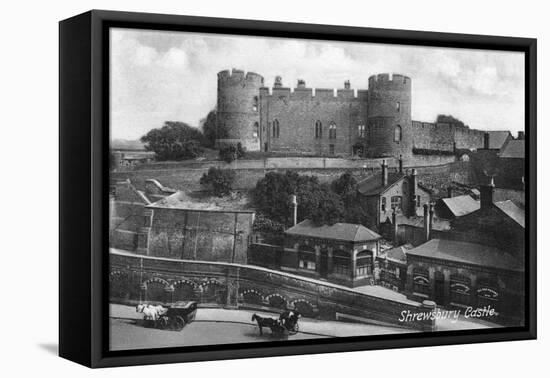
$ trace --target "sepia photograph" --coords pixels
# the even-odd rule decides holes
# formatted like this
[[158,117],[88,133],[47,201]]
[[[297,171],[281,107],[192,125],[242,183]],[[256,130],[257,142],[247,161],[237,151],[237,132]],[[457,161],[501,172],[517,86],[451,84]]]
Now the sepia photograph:
[[286,38],[113,27],[109,29],[109,169],[108,344],[111,351],[340,338],[433,333],[518,327],[526,326],[526,173],[526,61],[524,52],[309,39]]

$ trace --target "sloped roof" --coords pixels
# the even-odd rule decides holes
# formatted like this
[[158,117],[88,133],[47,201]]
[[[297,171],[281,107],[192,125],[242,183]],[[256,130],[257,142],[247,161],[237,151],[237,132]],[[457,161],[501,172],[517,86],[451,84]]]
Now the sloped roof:
[[493,204],[522,227],[525,228],[525,211],[519,207],[511,200],[505,200],[507,201],[496,202]]
[[243,208],[236,205],[233,202],[227,203],[222,202],[222,199],[210,200],[205,201],[198,198],[194,198],[182,191],[177,191],[177,192],[161,199],[160,200],[149,205],[148,208],[169,209],[176,209],[200,211],[236,212],[243,213],[252,213],[255,211]]
[[382,255],[386,255],[384,256],[389,260],[398,262],[402,263],[406,263],[407,258],[406,257],[407,251],[413,248],[411,244],[406,244],[404,245],[392,248],[383,252]]
[[501,149],[500,154],[499,152],[499,157],[504,158],[518,158],[525,159],[525,140],[509,140]]
[[492,149],[501,149],[508,137],[512,137],[510,131],[488,131],[489,135],[489,148]]
[[508,254],[496,248],[478,244],[459,241],[440,239],[433,239],[407,252],[407,256],[417,256],[451,261],[485,267],[489,267],[508,270],[523,271],[523,269],[519,261],[518,261]]
[[341,223],[337,223],[330,225],[317,226],[311,220],[305,220],[286,230],[285,234],[337,240],[357,242],[370,241],[381,239],[381,236],[375,232],[359,224]]
[[480,209],[480,201],[474,199],[468,195],[463,195],[450,198],[442,198],[441,200],[449,210],[455,217],[459,217],[473,212]]
[[382,174],[380,173],[376,174],[361,181],[357,184],[357,188],[360,193],[366,195],[372,195],[379,194],[384,192],[390,187],[400,180],[406,176],[402,173],[397,172],[388,173],[388,178],[387,185],[382,185]]
[[[424,228],[424,217],[422,216],[407,217],[403,215],[397,215],[396,220],[397,224],[399,225],[403,224],[412,226],[420,228]],[[437,217],[433,217],[433,222],[432,229],[439,231],[446,231],[450,230],[450,221],[448,220]]]

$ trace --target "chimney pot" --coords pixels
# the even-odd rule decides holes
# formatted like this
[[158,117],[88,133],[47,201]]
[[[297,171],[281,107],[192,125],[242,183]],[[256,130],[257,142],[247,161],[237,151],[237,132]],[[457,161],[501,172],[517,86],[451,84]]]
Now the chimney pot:
[[387,186],[388,182],[388,168],[386,162],[386,160],[383,160],[382,163],[382,185],[383,187]]
[[495,186],[493,177],[492,176],[488,185],[484,185],[480,187],[480,204],[482,209],[489,208],[493,205],[493,200],[494,190]]

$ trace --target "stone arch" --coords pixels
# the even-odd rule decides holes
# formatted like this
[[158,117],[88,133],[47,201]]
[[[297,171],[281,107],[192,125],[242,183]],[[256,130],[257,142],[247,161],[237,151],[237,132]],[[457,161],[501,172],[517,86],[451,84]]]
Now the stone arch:
[[287,304],[288,302],[285,297],[278,293],[274,293],[269,295],[265,298],[265,299],[269,306],[281,309],[285,309],[289,306]]
[[224,284],[217,280],[213,279],[209,279],[201,284],[200,286],[202,290],[201,293],[201,302],[208,303],[224,303],[227,292],[227,288]]
[[145,292],[145,301],[155,303],[166,303],[166,291],[171,285],[165,280],[161,278],[157,277],[153,277],[143,282],[142,286]]
[[292,302],[293,307],[299,312],[302,316],[311,318],[316,316],[316,308],[317,308],[314,304],[309,301],[305,299],[299,299]]
[[262,293],[254,289],[248,289],[243,291],[242,291],[241,295],[243,303],[260,305],[263,304],[264,300]]
[[174,290],[173,295],[173,301],[182,301],[197,300],[197,289],[198,285],[194,282],[186,279],[181,279],[174,282],[173,285]]

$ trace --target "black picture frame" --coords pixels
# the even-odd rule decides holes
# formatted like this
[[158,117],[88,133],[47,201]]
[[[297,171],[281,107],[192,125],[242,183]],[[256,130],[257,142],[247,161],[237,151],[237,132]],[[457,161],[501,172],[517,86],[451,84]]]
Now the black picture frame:
[[[536,39],[396,30],[290,23],[93,10],[60,22],[59,85],[60,158],[59,291],[59,356],[90,367],[102,367],[273,356],[472,343],[535,339],[537,326],[536,309],[536,140],[537,48]],[[110,27],[199,32],[209,33],[386,43],[392,44],[516,51],[525,52],[526,173],[527,245],[526,268],[525,327],[399,335],[348,337],[332,339],[187,347],[114,352],[107,349],[108,333],[107,279],[108,247],[108,172],[109,124],[108,104],[108,31]]]

